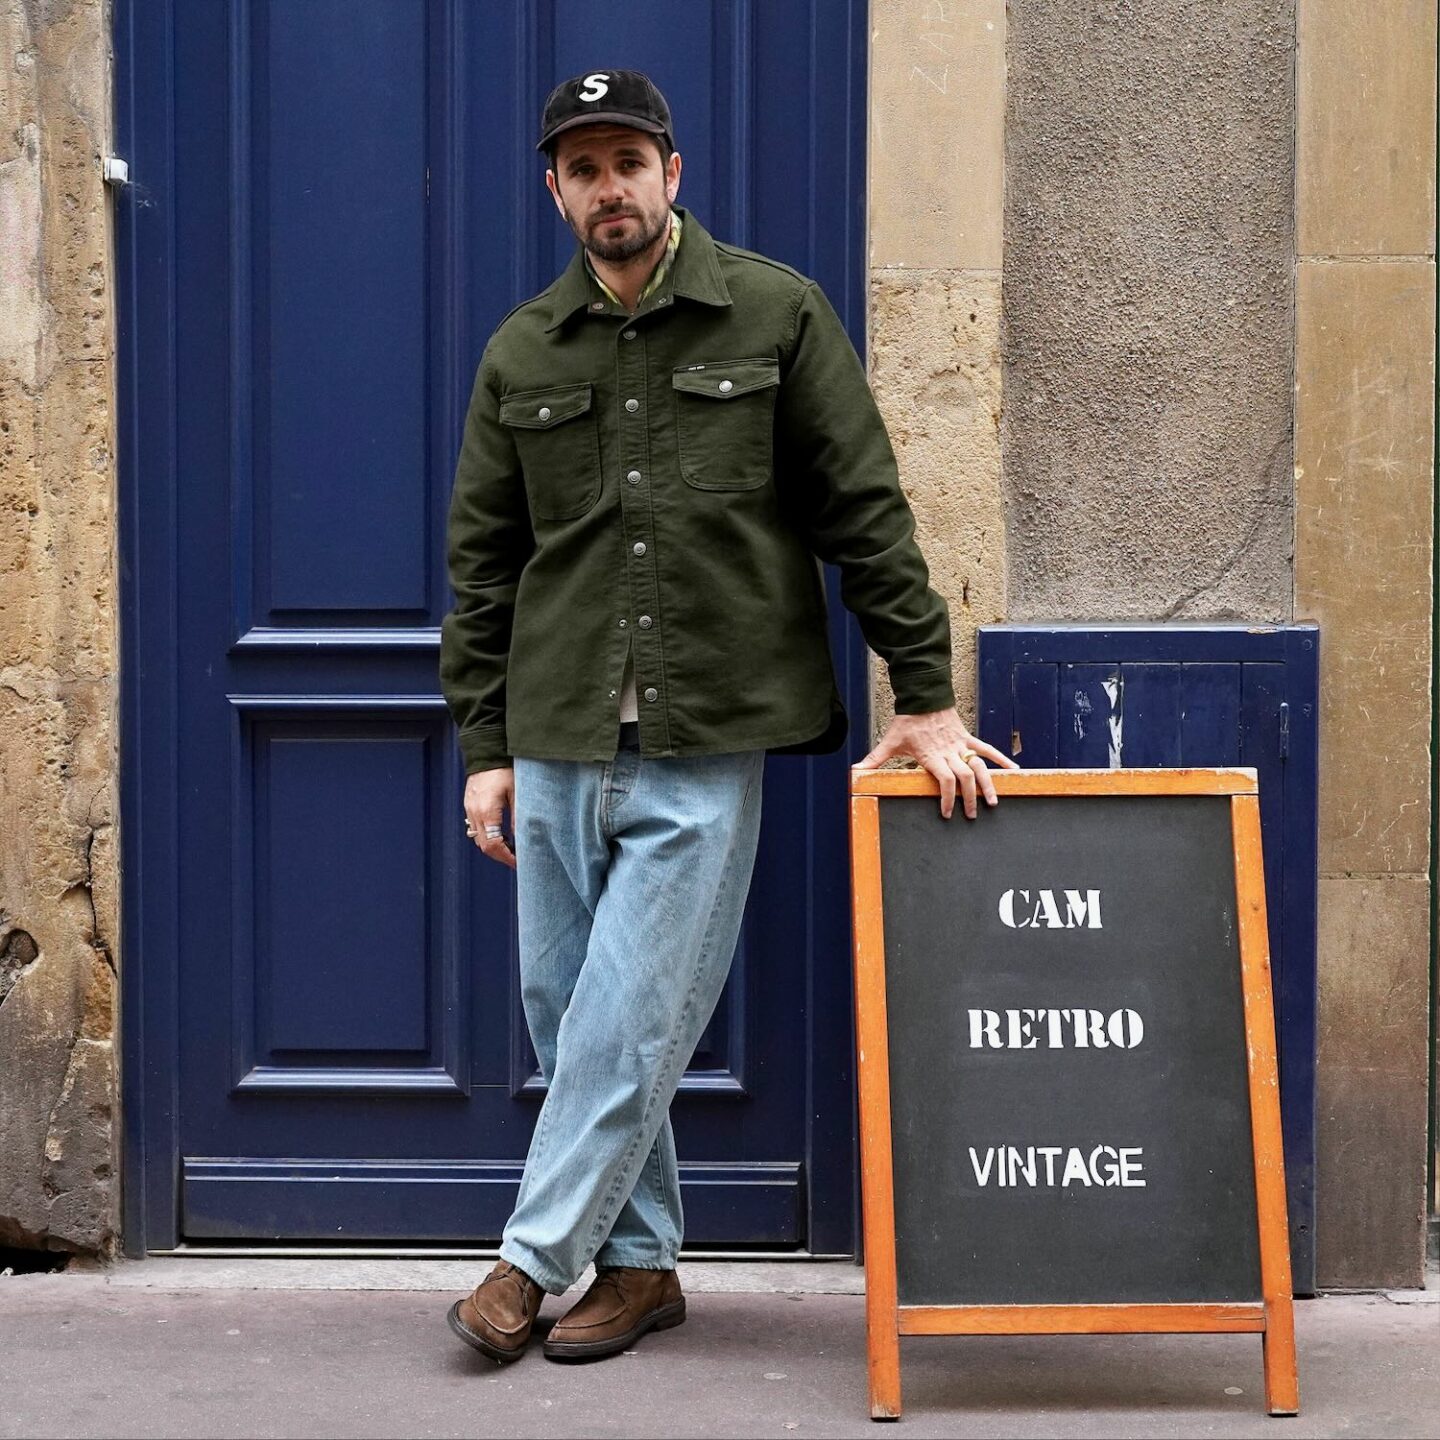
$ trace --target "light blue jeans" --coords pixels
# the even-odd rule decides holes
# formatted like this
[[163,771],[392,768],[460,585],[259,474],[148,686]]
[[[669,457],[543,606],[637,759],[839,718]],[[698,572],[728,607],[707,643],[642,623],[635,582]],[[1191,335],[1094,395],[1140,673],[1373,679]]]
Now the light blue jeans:
[[673,1269],[684,1230],[670,1104],[684,1070],[720,996],[737,942],[759,836],[764,750],[692,758],[641,757],[632,726],[626,726],[614,761],[514,759],[514,816],[521,984],[527,1022],[548,1089],[536,1123],[514,1212],[504,1230],[500,1254],[553,1294],[567,1289],[593,1258],[597,1265]]

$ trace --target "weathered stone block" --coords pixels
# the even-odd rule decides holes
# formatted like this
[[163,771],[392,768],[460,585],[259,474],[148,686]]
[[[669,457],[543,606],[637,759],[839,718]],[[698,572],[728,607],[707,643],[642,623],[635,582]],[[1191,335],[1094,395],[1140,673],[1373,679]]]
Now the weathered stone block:
[[[958,709],[972,727],[975,719],[974,627],[1004,618],[1005,583],[1004,520],[999,494],[1000,340],[1000,286],[998,276],[950,271],[876,270],[871,283],[871,381],[897,456],[902,483],[916,516],[917,538],[930,566],[932,584],[949,602]],[[874,723],[878,735],[894,711],[883,665],[875,665]]]
[[1434,253],[1436,53],[1436,6],[1432,0],[1298,0],[1297,228],[1300,253],[1308,255],[1426,255]]
[[1320,1003],[1317,1174],[1317,1272],[1321,1286],[1420,1286],[1423,1282],[1428,1045],[1429,885],[1426,876],[1413,877],[1322,879],[1320,889]]
[[870,254],[872,265],[924,269],[998,269],[1001,263],[1006,9],[1004,0],[886,0],[871,6],[872,28],[870,118]]
[[1429,866],[1431,669],[1434,266],[1428,262],[1302,263],[1299,269],[1299,330],[1297,354],[1296,614],[1322,624],[1320,872],[1420,872]]

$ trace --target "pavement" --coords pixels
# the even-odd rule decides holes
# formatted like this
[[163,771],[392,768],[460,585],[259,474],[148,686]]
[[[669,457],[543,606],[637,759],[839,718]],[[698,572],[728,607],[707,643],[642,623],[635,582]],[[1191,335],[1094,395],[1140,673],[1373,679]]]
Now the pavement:
[[[546,1362],[536,1345],[519,1362],[502,1367],[457,1342],[444,1325],[445,1308],[488,1270],[488,1260],[445,1261],[200,1258],[184,1256],[0,1278],[0,1437],[715,1437],[964,1436],[987,1437],[1440,1437],[1440,1289],[1328,1296],[1296,1303],[1302,1414],[1274,1420],[1264,1414],[1260,1341],[1253,1335],[1068,1337],[916,1337],[900,1343],[904,1416],[895,1426],[868,1420],[862,1271],[849,1263],[693,1263],[680,1265],[690,1304],[684,1326],[642,1338],[631,1353],[583,1366]],[[545,1301],[541,1330],[570,1302],[552,1296]]]

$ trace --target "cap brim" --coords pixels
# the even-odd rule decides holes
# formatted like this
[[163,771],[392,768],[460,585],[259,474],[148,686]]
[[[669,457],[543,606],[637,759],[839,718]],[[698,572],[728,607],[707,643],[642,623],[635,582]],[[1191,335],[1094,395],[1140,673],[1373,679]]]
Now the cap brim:
[[559,134],[580,126],[599,123],[617,124],[657,135],[666,135],[665,127],[657,122],[643,120],[631,115],[613,112],[594,112],[571,118],[555,126],[540,139],[535,148],[542,151]]

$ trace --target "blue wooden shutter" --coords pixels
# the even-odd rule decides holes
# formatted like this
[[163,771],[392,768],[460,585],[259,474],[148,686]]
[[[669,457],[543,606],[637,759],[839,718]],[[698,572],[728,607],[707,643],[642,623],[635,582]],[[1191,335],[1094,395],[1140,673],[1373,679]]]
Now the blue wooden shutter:
[[1318,628],[1314,625],[1174,624],[981,626],[978,636],[978,734],[1029,768],[1089,768],[1244,765],[1259,773],[1267,901],[1277,1022],[1295,1292],[1314,1292],[1315,1033],[1316,979]]

